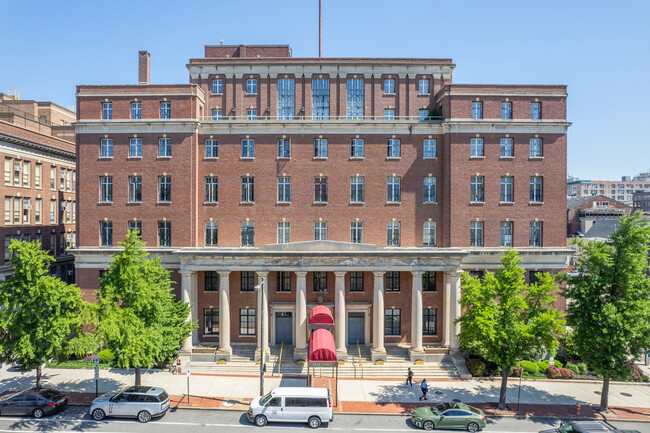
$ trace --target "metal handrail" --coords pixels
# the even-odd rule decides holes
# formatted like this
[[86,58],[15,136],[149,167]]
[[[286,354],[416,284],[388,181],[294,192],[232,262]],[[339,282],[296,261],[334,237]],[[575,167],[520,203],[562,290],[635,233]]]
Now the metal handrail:
[[281,373],[281,369],[283,350],[283,346],[284,342],[282,340],[281,344],[281,348],[280,353],[278,360],[278,375],[279,377]]
[[281,116],[259,115],[254,117],[243,115],[238,116],[234,115],[224,115],[222,116],[200,116],[199,120],[203,122],[211,121],[218,122],[230,122],[234,121],[241,122],[322,122],[335,121],[358,122],[383,122],[387,123],[399,121],[411,121],[425,123],[440,123],[445,119],[441,116],[426,116],[423,118],[418,115],[402,116],[393,116],[387,119],[384,115],[376,116],[333,116],[331,115],[326,118],[320,118],[312,116]]
[[360,346],[358,340],[357,341],[358,352],[359,360],[359,364],[361,371],[361,377],[363,380],[364,376],[363,371],[363,367],[362,363],[361,358]]

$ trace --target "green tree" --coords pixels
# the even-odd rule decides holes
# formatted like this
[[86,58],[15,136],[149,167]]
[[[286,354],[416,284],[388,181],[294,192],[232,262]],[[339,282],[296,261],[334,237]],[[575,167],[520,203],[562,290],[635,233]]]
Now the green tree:
[[461,277],[462,289],[461,306],[464,312],[457,322],[461,323],[459,342],[463,348],[496,364],[501,368],[502,379],[499,402],[499,409],[505,409],[508,373],[512,367],[529,354],[544,349],[552,353],[557,349],[558,343],[556,337],[562,335],[564,328],[564,321],[560,312],[553,308],[557,289],[552,276],[546,273],[539,273],[537,282],[533,284],[525,284],[524,269],[519,265],[521,261],[516,250],[508,250],[502,257],[502,267],[498,268],[495,273],[487,272],[483,279],[471,276],[464,272]]
[[13,276],[0,284],[0,328],[4,330],[0,335],[0,362],[18,362],[20,370],[25,372],[36,369],[36,387],[40,388],[42,384],[42,365],[51,360],[63,360],[73,354],[81,356],[92,351],[95,347],[93,335],[83,332],[83,326],[90,323],[91,306],[82,300],[80,289],[74,285],[67,284],[58,278],[47,275],[53,258],[42,249],[39,241],[27,242],[13,239],[9,246],[12,256],[9,261],[13,267]]
[[632,362],[650,347],[650,282],[644,273],[648,267],[648,244],[650,240],[650,227],[638,212],[621,218],[619,228],[605,241],[592,241],[587,244],[577,241],[583,249],[577,265],[581,272],[575,276],[567,276],[565,295],[570,301],[568,307],[568,324],[573,327],[572,338],[575,350],[587,365],[603,378],[600,409],[604,411],[608,409],[609,383],[611,379],[625,379],[630,375]]
[[118,353],[117,364],[123,368],[136,368],[135,385],[141,385],[141,368],[149,368],[171,359],[179,349],[181,343],[196,327],[195,322],[187,320],[190,310],[189,304],[175,300],[171,287],[170,273],[162,266],[159,258],[147,259],[148,253],[143,249],[144,245],[135,231],[131,231],[120,245],[124,249],[114,254],[108,268],[108,272],[100,282],[98,315],[99,321],[96,331],[101,343],[106,347]]

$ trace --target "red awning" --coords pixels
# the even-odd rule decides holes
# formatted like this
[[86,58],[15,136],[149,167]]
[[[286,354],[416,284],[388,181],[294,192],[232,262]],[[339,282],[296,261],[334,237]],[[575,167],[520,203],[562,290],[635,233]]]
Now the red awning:
[[309,325],[333,325],[334,323],[333,317],[330,309],[322,305],[314,307],[310,312],[309,317]]
[[309,351],[308,362],[331,362],[336,363],[337,359],[335,345],[333,335],[329,330],[323,329],[317,329],[312,332],[309,342]]

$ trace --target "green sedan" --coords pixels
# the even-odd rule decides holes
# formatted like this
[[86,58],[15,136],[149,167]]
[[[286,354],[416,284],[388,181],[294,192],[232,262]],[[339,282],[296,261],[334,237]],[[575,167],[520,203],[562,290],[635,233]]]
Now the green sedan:
[[482,410],[460,403],[452,403],[442,403],[431,406],[421,407],[415,410],[411,415],[411,421],[414,426],[420,427],[426,430],[433,430],[434,428],[455,429],[465,429],[470,432],[476,432],[486,426],[485,416]]

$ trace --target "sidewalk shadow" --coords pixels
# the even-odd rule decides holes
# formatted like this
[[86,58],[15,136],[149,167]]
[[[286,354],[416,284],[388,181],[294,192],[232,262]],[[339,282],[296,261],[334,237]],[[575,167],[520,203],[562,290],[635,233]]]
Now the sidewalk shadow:
[[19,431],[25,429],[36,432],[67,431],[76,431],[83,432],[94,431],[105,426],[103,422],[96,422],[91,419],[86,408],[72,407],[67,408],[55,414],[50,415],[45,418],[38,420],[28,417],[15,422],[10,425],[9,429]]

